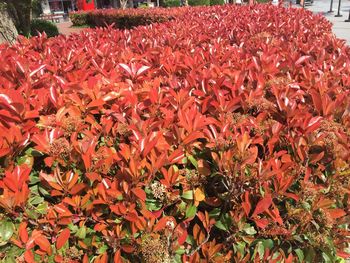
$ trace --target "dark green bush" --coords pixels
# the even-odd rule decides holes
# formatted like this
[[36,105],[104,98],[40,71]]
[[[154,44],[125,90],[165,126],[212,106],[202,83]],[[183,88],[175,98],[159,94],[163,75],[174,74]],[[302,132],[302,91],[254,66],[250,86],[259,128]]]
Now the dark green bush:
[[181,4],[180,0],[165,0],[164,2],[164,6],[167,7],[177,7],[181,6]]
[[69,16],[71,21],[74,26],[82,26],[89,25],[89,13],[87,12],[76,12],[74,13],[70,13]]
[[45,32],[48,37],[53,37],[59,35],[59,32],[57,26],[53,23],[49,21],[36,19],[31,21],[31,35],[33,36],[37,36],[39,31],[40,33]]
[[99,27],[113,24],[115,28],[124,29],[129,29],[137,26],[144,25],[148,25],[154,23],[159,23],[171,20],[173,17],[169,15],[168,10],[157,9],[153,10],[150,8],[140,8],[136,9],[128,9],[126,10],[116,9],[96,10],[88,12],[84,12],[80,11],[72,13],[70,13],[70,18],[74,26],[78,26],[87,25],[91,27]]
[[43,13],[42,7],[41,4],[41,0],[32,0],[32,12],[33,18],[35,18],[39,17],[39,15]]
[[221,5],[225,4],[225,1],[223,0],[210,0],[210,5],[212,6],[217,5]]
[[190,6],[206,6],[210,5],[210,0],[189,0],[188,2]]

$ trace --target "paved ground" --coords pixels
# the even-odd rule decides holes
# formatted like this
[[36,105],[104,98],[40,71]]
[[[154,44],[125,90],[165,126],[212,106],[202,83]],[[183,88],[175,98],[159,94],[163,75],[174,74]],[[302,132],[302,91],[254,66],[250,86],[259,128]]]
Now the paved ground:
[[341,17],[334,17],[338,12],[338,6],[339,0],[333,0],[333,12],[329,14],[331,0],[314,0],[314,4],[304,7],[307,9],[315,13],[320,13],[324,15],[329,21],[333,23],[333,31],[338,38],[345,39],[350,46],[350,22],[345,22],[345,20],[349,18],[350,0],[341,0],[340,11]]
[[62,22],[57,24],[58,29],[61,34],[68,35],[72,33],[78,33],[83,30],[84,30],[84,28],[76,27],[72,27],[72,23],[69,21],[67,22]]

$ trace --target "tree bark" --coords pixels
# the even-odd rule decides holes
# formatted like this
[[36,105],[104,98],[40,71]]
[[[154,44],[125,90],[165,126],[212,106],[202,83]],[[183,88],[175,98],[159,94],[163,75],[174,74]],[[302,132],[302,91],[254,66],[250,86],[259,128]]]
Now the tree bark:
[[127,8],[128,0],[120,0],[120,6],[122,9],[126,9]]
[[0,43],[4,43],[6,42],[10,44],[14,43],[18,35],[18,33],[12,17],[10,16],[7,5],[4,5],[6,4],[0,2]]
[[32,9],[32,1],[30,0],[18,0],[14,1],[12,0],[0,0],[0,3],[2,3],[6,4],[8,12],[10,16],[13,20],[17,29],[19,34],[21,34],[25,36],[29,36],[30,32],[30,25]]

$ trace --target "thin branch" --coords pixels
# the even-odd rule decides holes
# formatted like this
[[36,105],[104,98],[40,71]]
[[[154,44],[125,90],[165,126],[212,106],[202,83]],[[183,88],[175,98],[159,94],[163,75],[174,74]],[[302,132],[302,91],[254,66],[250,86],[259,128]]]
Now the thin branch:
[[207,243],[210,237],[210,232],[208,232],[208,234],[205,240],[190,253],[189,256],[193,256],[196,252],[198,252],[205,243]]

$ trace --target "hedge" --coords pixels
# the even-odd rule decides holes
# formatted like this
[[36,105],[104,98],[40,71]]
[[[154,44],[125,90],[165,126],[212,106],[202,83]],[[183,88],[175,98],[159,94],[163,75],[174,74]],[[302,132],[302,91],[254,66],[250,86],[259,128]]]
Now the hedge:
[[191,6],[206,6],[210,5],[210,0],[188,0],[188,4]]
[[21,38],[12,46],[0,45],[0,262],[194,262],[342,262],[349,257],[350,177],[350,48],[331,32],[332,25],[323,17],[303,9],[285,8],[268,5],[241,6],[226,5],[209,7],[181,8],[183,15],[165,23],[158,23],[129,30],[115,30],[112,26],[86,30],[70,36]]
[[141,8],[137,9],[130,9],[126,10],[118,9],[110,9],[87,11],[81,11],[70,13],[70,18],[74,26],[80,26],[87,25],[91,27],[97,27],[109,25],[113,24],[115,28],[124,29],[129,29],[137,26],[148,25],[154,23],[158,23],[168,21],[174,18],[174,15],[181,11],[175,9],[171,11],[163,8],[150,9],[146,8]]
[[164,2],[164,6],[167,7],[177,7],[181,6],[181,1],[179,0],[165,0]]
[[56,24],[53,23],[49,21],[41,20],[36,19],[31,21],[31,36],[37,36],[39,31],[39,33],[41,33],[45,32],[48,37],[53,37],[59,35],[59,32],[57,27]]
[[210,4],[211,6],[216,5],[224,5],[225,3],[225,1],[223,0],[210,0]]

